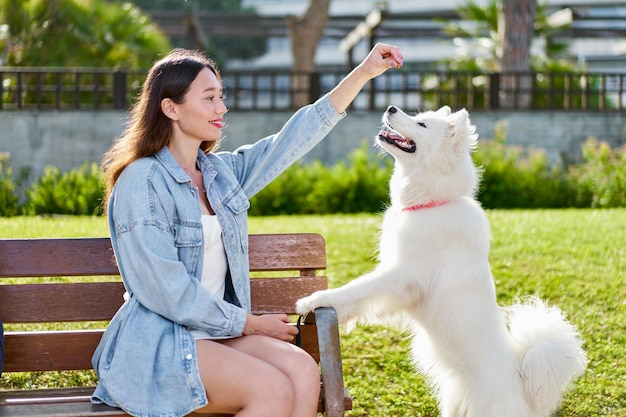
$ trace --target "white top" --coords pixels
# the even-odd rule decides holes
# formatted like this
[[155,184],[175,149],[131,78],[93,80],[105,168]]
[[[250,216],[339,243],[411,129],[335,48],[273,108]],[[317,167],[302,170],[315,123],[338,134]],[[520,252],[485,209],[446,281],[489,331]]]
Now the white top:
[[[220,299],[223,299],[225,290],[225,279],[228,267],[226,255],[223,243],[221,227],[215,215],[202,215],[201,220],[203,229],[204,247],[204,259],[202,268],[201,285]],[[196,339],[215,339],[205,331],[192,328],[191,332]]]

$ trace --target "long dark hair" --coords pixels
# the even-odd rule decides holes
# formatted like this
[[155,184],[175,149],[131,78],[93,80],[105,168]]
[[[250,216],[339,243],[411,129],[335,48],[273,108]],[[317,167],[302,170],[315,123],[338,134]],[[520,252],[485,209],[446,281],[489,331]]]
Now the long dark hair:
[[[171,120],[162,113],[161,106],[161,100],[168,98],[177,103],[183,103],[185,95],[200,71],[205,68],[211,69],[221,83],[221,76],[214,61],[199,51],[183,49],[175,49],[152,66],[142,87],[141,93],[136,103],[131,109],[129,124],[122,134],[115,141],[103,158],[101,166],[104,173],[106,189],[105,200],[105,207],[114,185],[121,173],[131,162],[142,157],[153,155],[169,144],[172,130]],[[217,141],[203,141],[200,147],[204,153],[209,153],[216,145]]]

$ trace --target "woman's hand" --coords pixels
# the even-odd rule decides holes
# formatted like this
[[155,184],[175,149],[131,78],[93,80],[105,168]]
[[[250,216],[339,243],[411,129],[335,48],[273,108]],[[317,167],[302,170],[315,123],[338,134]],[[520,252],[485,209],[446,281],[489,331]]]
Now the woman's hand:
[[329,98],[335,109],[339,113],[343,113],[352,102],[366,83],[372,79],[382,74],[390,68],[400,68],[403,64],[403,57],[398,47],[382,43],[377,43],[372,49],[365,59],[340,82],[329,94]]
[[403,57],[398,47],[382,43],[377,43],[357,68],[360,69],[372,79],[380,75],[390,68],[400,68],[403,64]]
[[263,335],[272,337],[281,340],[291,342],[298,333],[298,329],[290,324],[289,317],[285,314],[268,314],[259,316],[253,315],[249,315],[244,328],[243,335]]

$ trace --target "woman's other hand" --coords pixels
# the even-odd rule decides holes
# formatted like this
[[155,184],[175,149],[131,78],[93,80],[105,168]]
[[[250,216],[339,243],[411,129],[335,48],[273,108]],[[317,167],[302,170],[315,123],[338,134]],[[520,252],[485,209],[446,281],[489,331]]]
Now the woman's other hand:
[[267,314],[258,316],[249,314],[244,328],[243,335],[263,335],[272,337],[281,340],[291,342],[298,333],[298,329],[290,324],[289,317],[285,314]]

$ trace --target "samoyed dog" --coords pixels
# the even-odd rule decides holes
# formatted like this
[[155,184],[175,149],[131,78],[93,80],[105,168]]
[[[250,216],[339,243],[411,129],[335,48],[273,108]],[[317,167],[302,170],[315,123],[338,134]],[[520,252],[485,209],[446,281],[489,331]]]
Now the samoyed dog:
[[490,229],[485,213],[475,198],[479,175],[470,156],[479,138],[466,110],[452,113],[449,107],[410,116],[392,105],[384,112],[383,121],[386,127],[377,137],[377,144],[396,159],[390,185],[391,204],[385,212],[380,238],[379,261],[374,270],[339,288],[320,291],[299,300],[295,308],[301,315],[322,306],[335,307],[340,322],[349,325],[358,322],[398,324],[412,333],[411,352],[417,367],[427,376],[435,391],[442,417],[529,417],[548,416],[558,407],[564,393],[574,378],[584,372],[587,360],[580,336],[558,308],[546,306],[537,296],[505,308],[498,306],[488,258],[490,246]]

